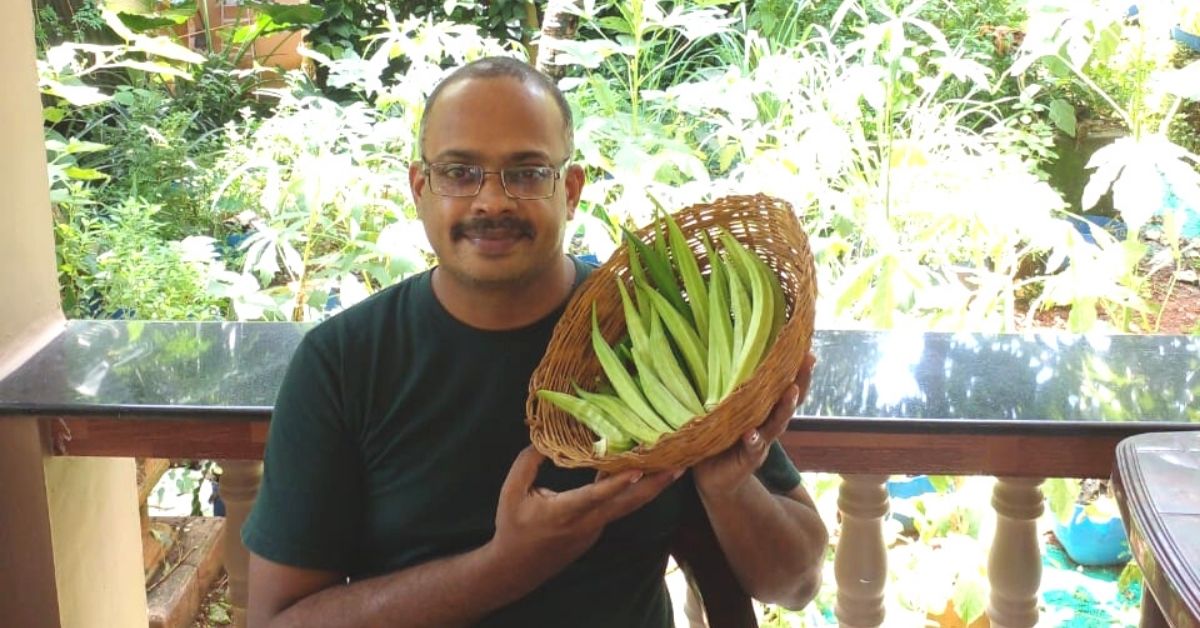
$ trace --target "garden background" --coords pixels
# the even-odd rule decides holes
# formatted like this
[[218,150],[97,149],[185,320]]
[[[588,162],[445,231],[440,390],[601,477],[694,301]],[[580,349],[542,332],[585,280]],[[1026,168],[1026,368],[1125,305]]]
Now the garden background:
[[[38,0],[36,29],[60,283],[68,318],[318,321],[432,264],[432,256],[408,195],[407,172],[424,98],[449,67],[489,54],[511,55],[536,62],[559,80],[577,117],[576,156],[590,177],[567,247],[602,261],[613,251],[621,226],[645,224],[657,207],[671,210],[732,193],[767,193],[790,201],[810,235],[819,275],[818,327],[1007,332],[1056,327],[1074,332],[1200,334],[1200,4],[1183,0],[958,0],[560,1],[377,2],[345,0],[292,4],[127,0]],[[893,504],[910,518],[890,527],[889,618],[970,623],[980,617],[985,597],[989,480],[934,478],[931,494]],[[205,485],[215,467],[202,461],[173,467],[152,497],[160,511],[211,512]],[[1113,572],[1087,604],[1123,624],[1136,617],[1137,573],[1128,569],[1119,587]],[[1097,519],[1113,515],[1102,489],[1059,480],[1044,487],[1052,504],[1047,529],[1081,498]],[[763,608],[763,625],[818,625],[830,616],[832,574],[818,602],[802,614]],[[836,521],[836,475],[808,477],[828,522]]]

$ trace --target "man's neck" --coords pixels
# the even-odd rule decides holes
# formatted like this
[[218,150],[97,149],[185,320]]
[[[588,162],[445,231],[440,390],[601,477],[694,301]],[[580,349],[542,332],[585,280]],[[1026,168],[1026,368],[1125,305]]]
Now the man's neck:
[[442,268],[436,268],[432,275],[432,285],[435,296],[445,309],[456,319],[474,328],[492,331],[518,329],[539,321],[563,303],[572,291],[576,277],[575,264],[565,254],[555,266],[536,277],[517,285],[485,285],[464,283]]

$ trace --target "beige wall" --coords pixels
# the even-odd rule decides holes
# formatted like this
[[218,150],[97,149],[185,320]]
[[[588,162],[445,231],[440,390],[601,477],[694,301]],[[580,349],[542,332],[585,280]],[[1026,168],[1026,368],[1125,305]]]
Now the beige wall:
[[[61,623],[64,628],[103,626],[145,626],[147,619],[139,516],[137,508],[136,475],[133,459],[77,458],[51,458],[45,462],[45,477],[48,496]],[[97,618],[106,619],[99,624]]]
[[44,328],[60,317],[48,202],[47,177],[42,149],[40,108],[37,93],[30,3],[19,0],[3,0],[10,7],[0,25],[0,75],[0,181],[0,283],[6,297],[0,299],[0,373],[9,368],[23,339],[40,335]]
[[42,469],[43,457],[35,421],[8,419],[0,417],[0,539],[0,615],[7,624],[32,628],[57,626],[58,608],[50,530],[50,519]]
[[[49,459],[34,421],[0,416],[0,623],[6,626],[39,627],[145,626],[146,616],[133,460]],[[54,335],[62,323],[57,286],[35,66],[31,3],[20,0],[6,0],[7,11],[0,23],[0,118],[0,295],[0,372],[2,377]]]

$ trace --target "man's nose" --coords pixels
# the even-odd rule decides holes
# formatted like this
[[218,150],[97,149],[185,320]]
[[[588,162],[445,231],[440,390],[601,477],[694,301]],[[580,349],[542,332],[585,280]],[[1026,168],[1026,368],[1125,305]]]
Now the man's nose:
[[479,193],[475,196],[473,209],[479,213],[502,211],[510,209],[514,203],[505,190],[500,172],[484,172]]

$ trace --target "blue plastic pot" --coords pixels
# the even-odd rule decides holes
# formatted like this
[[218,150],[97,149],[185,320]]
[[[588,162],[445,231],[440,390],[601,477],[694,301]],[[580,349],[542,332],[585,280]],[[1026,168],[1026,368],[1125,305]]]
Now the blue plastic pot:
[[1200,52],[1200,35],[1196,34],[1190,33],[1177,26],[1173,30],[1173,38],[1182,45],[1194,51]]
[[1125,564],[1131,556],[1125,531],[1120,517],[1115,516],[1109,519],[1100,521],[1094,520],[1085,514],[1083,505],[1076,504],[1070,521],[1064,524],[1056,519],[1054,526],[1055,535],[1071,560],[1078,564],[1086,566],[1102,566]]
[[[935,488],[926,475],[917,475],[886,481],[886,489],[891,499],[908,499],[935,492]],[[905,514],[892,511],[889,516],[901,524],[905,532],[915,532],[915,527],[913,518]]]
[[886,486],[888,493],[891,498],[908,498],[917,497],[929,493],[936,492],[935,488],[927,476],[923,475],[905,477],[902,479],[887,481]]

